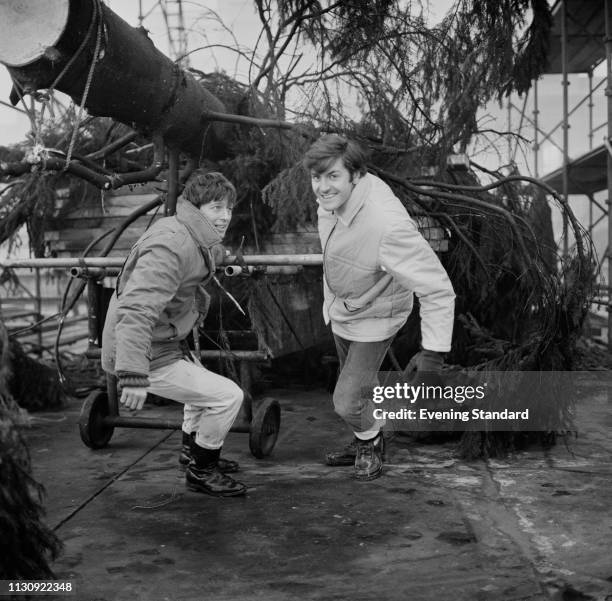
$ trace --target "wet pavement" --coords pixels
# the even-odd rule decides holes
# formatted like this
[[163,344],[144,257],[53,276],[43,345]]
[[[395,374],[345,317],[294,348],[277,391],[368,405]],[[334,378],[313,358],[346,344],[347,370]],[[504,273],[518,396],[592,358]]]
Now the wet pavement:
[[[272,456],[259,460],[250,455],[247,434],[230,433],[223,454],[241,462],[240,478],[250,487],[248,497],[219,499],[188,491],[177,462],[180,432],[166,430],[116,429],[108,447],[94,452],[81,443],[77,425],[80,401],[73,400],[62,411],[33,414],[32,428],[27,431],[36,478],[46,486],[47,520],[64,543],[64,551],[53,566],[59,579],[71,580],[76,591],[70,598],[81,601],[182,601],[264,599],[271,601],[298,600],[492,600],[612,600],[612,401],[607,388],[594,377],[577,408],[578,437],[547,449],[536,447],[501,460],[467,462],[456,458],[456,443],[428,444],[398,435],[389,442],[384,476],[367,484],[350,479],[351,468],[330,468],[322,463],[323,450],[349,438],[340,420],[332,413],[330,395],[322,390],[276,390],[267,394],[279,400],[282,408],[281,432]],[[141,415],[169,418],[180,416],[179,405],[146,406]]]

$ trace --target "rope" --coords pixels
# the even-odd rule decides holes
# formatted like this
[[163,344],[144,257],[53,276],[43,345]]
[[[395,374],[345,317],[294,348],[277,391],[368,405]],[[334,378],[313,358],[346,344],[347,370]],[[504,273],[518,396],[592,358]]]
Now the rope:
[[40,137],[38,132],[38,128],[35,110],[32,109],[26,104],[25,99],[20,89],[18,82],[14,80],[11,75],[11,79],[13,83],[14,90],[15,90],[26,113],[30,122],[32,133],[34,137],[34,143],[37,144]]
[[[78,48],[52,83],[48,90],[48,98],[41,102],[42,108],[37,118],[35,110],[28,107],[22,94],[18,82],[13,81],[15,90],[21,102],[30,121],[35,146],[38,145],[42,146],[41,132],[45,110],[48,104],[50,113],[52,113],[51,98],[55,88],[80,55],[90,40],[94,24],[99,15],[101,18],[101,11],[100,0],[96,0],[94,4],[94,11],[86,35]],[[97,60],[98,49],[93,58]],[[98,24],[102,21],[100,17]]]
[[94,19],[97,19],[97,28],[96,43],[82,98],[70,142],[63,171],[67,170],[69,166],[76,141],[84,107],[88,96],[93,77],[94,70],[99,57],[101,43],[103,24],[101,9],[99,0],[94,3],[95,11]]
[[79,47],[50,86],[49,91],[51,94],[59,82],[74,63],[86,46],[90,38],[93,31],[93,27],[100,10],[99,0],[94,3],[94,12],[85,36]]

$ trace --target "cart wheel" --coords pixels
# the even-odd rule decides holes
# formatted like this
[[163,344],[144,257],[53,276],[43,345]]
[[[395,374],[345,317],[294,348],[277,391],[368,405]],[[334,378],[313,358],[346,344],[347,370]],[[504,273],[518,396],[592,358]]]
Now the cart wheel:
[[105,447],[113,435],[114,427],[104,424],[104,417],[108,416],[109,412],[108,401],[108,395],[106,390],[98,390],[90,393],[84,402],[82,406],[79,418],[79,430],[82,441],[87,446],[93,449],[97,449]]
[[249,446],[252,454],[257,458],[263,458],[271,453],[275,445],[279,433],[281,412],[279,402],[273,399],[264,399],[254,407],[254,414],[250,425],[249,438]]

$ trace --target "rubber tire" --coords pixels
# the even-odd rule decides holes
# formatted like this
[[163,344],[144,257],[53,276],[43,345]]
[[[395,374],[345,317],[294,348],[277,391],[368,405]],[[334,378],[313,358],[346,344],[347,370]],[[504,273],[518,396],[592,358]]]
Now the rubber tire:
[[250,426],[249,435],[249,446],[252,454],[259,459],[266,457],[271,453],[276,443],[280,429],[281,415],[280,405],[275,399],[264,399],[256,404]]
[[101,420],[109,414],[108,399],[108,395],[106,390],[97,390],[90,393],[83,403],[79,418],[79,430],[81,438],[84,444],[92,449],[98,449],[106,447],[112,436],[114,431],[114,427],[106,425]]

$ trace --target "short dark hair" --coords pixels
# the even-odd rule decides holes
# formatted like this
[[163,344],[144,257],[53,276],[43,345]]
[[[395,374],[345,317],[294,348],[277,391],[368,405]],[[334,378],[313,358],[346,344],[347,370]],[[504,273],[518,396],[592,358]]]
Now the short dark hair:
[[307,170],[321,173],[328,169],[338,158],[342,158],[343,164],[351,174],[357,172],[361,175],[367,174],[367,152],[356,142],[338,134],[325,134],[312,144],[304,156],[303,164]]
[[202,169],[197,169],[189,178],[186,183],[181,196],[198,208],[205,204],[226,199],[230,207],[233,207],[236,201],[236,190],[234,186],[224,175],[219,172],[213,171],[206,171]]

